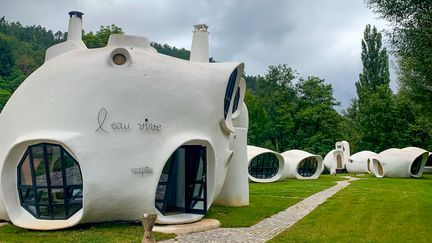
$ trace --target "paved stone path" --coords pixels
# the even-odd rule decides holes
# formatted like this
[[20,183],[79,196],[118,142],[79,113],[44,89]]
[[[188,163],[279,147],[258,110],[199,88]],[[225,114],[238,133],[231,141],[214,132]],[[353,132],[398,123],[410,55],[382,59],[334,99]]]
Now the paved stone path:
[[222,228],[196,233],[179,235],[175,238],[164,242],[189,242],[187,243],[197,242],[266,242],[290,227],[311,212],[330,197],[342,189],[348,186],[350,181],[356,180],[360,179],[347,176],[348,181],[338,181],[336,185],[323,191],[319,192],[288,208],[250,227],[244,228]]

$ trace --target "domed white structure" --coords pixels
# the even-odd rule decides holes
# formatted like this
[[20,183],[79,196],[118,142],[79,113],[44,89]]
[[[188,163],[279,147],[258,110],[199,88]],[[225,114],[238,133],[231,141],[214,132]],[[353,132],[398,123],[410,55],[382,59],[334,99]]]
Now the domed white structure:
[[323,158],[319,155],[314,155],[308,152],[300,150],[290,150],[280,154],[284,157],[285,163],[283,175],[283,178],[309,179],[317,179],[322,172],[323,168]]
[[337,170],[341,170],[345,169],[345,164],[347,163],[348,159],[350,156],[350,150],[349,143],[346,141],[342,141],[340,142],[336,142],[335,147],[335,149],[330,151],[324,158],[323,162],[325,167],[329,170],[330,174],[336,174]]
[[123,35],[111,35],[107,47],[88,50],[81,39],[82,12],[70,12],[70,22],[67,41],[47,49],[45,63],[27,78],[11,97],[0,116],[0,219],[11,220],[13,224],[23,228],[46,230],[65,228],[81,223],[117,220],[137,220],[144,212],[158,212],[158,223],[185,223],[200,220],[215,200],[228,205],[244,205],[248,203],[248,190],[246,150],[247,122],[247,109],[243,102],[245,85],[241,78],[244,67],[243,63],[208,63],[208,47],[205,43],[206,29],[201,26],[194,31],[201,43],[193,44],[193,61],[186,61],[159,54],[151,47],[147,38]]
[[282,155],[276,152],[264,148],[253,146],[248,145],[247,150],[249,179],[254,182],[263,182],[261,183],[274,182],[283,179],[283,172],[285,168],[285,163],[284,159]]
[[249,179],[254,182],[258,182],[265,183],[279,181],[287,178],[306,179],[317,179],[323,170],[322,157],[318,155],[316,155],[300,150],[290,150],[281,154],[264,148],[253,146],[248,146],[248,163]]
[[350,156],[347,163],[345,164],[347,172],[353,174],[358,174],[371,173],[370,164],[370,159],[375,156],[377,156],[377,154],[371,151],[361,151]]
[[421,177],[429,154],[426,150],[414,147],[406,147],[408,148],[398,149],[394,148],[388,149],[371,158],[371,162],[372,162],[370,166],[374,175],[379,178],[388,177]]

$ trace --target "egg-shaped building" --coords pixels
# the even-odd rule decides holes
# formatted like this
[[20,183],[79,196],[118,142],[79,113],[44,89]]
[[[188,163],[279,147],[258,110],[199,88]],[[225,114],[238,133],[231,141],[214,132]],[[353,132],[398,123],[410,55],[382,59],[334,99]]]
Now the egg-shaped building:
[[[82,12],[70,12],[68,40],[47,50],[45,63],[29,76],[14,93],[0,114],[0,219],[10,220],[15,225],[26,228],[46,230],[64,228],[81,223],[117,220],[137,220],[144,212],[157,212],[159,223],[184,223],[196,221],[203,217],[210,206],[220,194],[226,178],[243,177],[247,186],[246,144],[247,124],[240,129],[235,126],[235,116],[248,111],[244,107],[240,87],[243,63],[208,63],[208,46],[198,44],[193,48],[201,50],[190,62],[160,54],[151,46],[147,38],[127,35],[111,35],[106,47],[88,50],[81,39]],[[194,34],[208,35],[206,25],[196,25]],[[235,167],[237,163],[245,163],[237,168],[246,168],[226,176],[231,164]],[[245,147],[235,156],[236,151],[243,143]],[[233,141],[238,134],[240,141]],[[238,193],[232,190],[227,193]]]
[[323,163],[325,167],[330,173],[331,174],[336,174],[337,171],[345,169],[345,165],[348,161],[348,159],[350,156],[350,150],[349,143],[346,141],[342,141],[340,142],[336,142],[335,147],[335,149],[330,151],[324,158]]
[[279,153],[263,148],[249,145],[247,148],[248,160],[248,167],[249,179],[254,182],[274,182],[283,179],[283,173],[285,165],[284,158]]
[[315,155],[305,151],[299,150],[290,150],[281,154],[285,161],[284,171],[283,174],[283,178],[309,179],[317,179],[322,172],[323,164],[323,158],[319,155]]
[[350,156],[347,163],[345,164],[347,172],[353,174],[358,174],[371,173],[370,162],[371,158],[375,156],[377,156],[377,154],[371,151],[361,151]]
[[388,177],[421,177],[429,154],[426,150],[414,147],[409,147],[401,149],[393,148],[383,151],[376,156],[371,157],[371,164],[370,166],[374,175],[379,178]]

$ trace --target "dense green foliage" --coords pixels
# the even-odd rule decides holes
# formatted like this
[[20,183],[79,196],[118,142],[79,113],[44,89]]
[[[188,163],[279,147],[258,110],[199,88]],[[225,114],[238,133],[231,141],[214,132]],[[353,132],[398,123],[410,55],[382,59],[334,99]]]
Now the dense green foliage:
[[432,175],[425,174],[423,179],[405,179],[388,178],[382,179],[369,177],[352,183],[349,187],[339,192],[289,229],[274,238],[271,242],[399,242],[430,242],[430,230],[432,226],[432,210],[429,210],[432,206]]
[[261,146],[273,149],[277,151],[283,151],[294,148],[301,149],[324,155],[333,148],[335,142],[343,138],[344,133],[342,124],[347,121],[333,107],[340,104],[334,100],[331,84],[326,84],[322,79],[316,77],[300,78],[296,72],[286,65],[279,65],[277,66],[270,66],[267,74],[263,77],[259,76],[255,78],[248,76],[245,79],[248,85],[252,87],[246,92],[245,101],[249,109],[250,123],[248,136],[249,144]]
[[124,33],[121,28],[116,26],[113,24],[110,26],[101,26],[99,30],[95,33],[92,32],[92,31],[88,33],[84,33],[82,39],[85,44],[88,48],[98,48],[105,47],[111,34],[122,34]]
[[151,45],[153,47],[160,53],[174,57],[181,58],[179,59],[189,60],[190,55],[190,51],[187,50],[183,48],[179,49],[175,47],[170,47],[170,46],[166,44],[162,45],[155,42],[152,42]]
[[362,98],[362,95],[372,92],[376,92],[379,87],[382,86],[389,89],[390,78],[389,67],[387,49],[382,47],[382,36],[380,32],[379,33],[374,25],[371,29],[371,25],[367,25],[364,32],[364,37],[361,43],[362,51],[361,58],[363,66],[363,72],[359,76],[359,80],[356,84],[357,93],[361,102]]
[[392,24],[392,28],[389,32],[391,37],[391,45],[398,62],[398,79],[400,86],[400,90],[398,95],[413,114],[414,118],[414,122],[410,129],[412,133],[411,138],[414,142],[432,151],[432,109],[430,109],[432,102],[432,6],[432,1],[428,0],[367,0],[368,6],[371,8],[383,18]]
[[50,30],[48,31],[44,28],[40,26],[23,26],[18,22],[8,23],[3,16],[0,20],[0,112],[2,109],[6,102],[14,91],[25,78],[43,63],[45,50],[52,45],[58,43],[58,41]]
[[210,209],[206,217],[216,219],[221,222],[221,227],[249,227],[287,208],[311,195],[335,185],[336,180],[345,180],[339,176],[322,175],[318,180],[305,180],[289,179],[269,184],[263,183],[249,183],[250,198],[249,196],[250,203],[248,206],[238,207],[230,207],[213,205]]
[[[85,242],[122,242],[126,243],[141,242],[144,233],[142,224],[138,223],[122,222],[115,222],[111,223],[87,224],[76,226],[72,228],[62,230],[50,231],[35,231],[19,228],[13,225],[8,225],[0,227],[0,242],[5,243],[47,243],[68,242],[72,243]],[[166,234],[155,232],[153,234],[156,240],[159,241],[170,239],[176,236],[173,234]]]
[[376,152],[382,151],[390,147],[403,147],[411,145],[410,132],[410,128],[413,121],[413,117],[405,103],[400,101],[398,96],[393,95],[389,85],[390,81],[388,57],[386,49],[382,47],[382,37],[375,27],[367,25],[364,32],[364,38],[362,41],[362,53],[361,57],[363,65],[363,71],[359,74],[359,79],[356,83],[357,94],[358,98],[354,100],[347,111],[348,117],[357,131],[359,138],[357,149],[362,150],[372,150]]

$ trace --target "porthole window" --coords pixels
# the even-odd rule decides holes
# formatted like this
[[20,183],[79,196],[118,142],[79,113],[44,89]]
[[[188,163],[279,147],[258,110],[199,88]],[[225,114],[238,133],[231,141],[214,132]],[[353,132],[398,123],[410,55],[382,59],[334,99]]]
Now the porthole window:
[[279,161],[277,157],[272,153],[264,153],[259,155],[252,159],[248,169],[250,177],[251,176],[258,179],[268,179],[273,177],[278,173],[279,169]]
[[62,147],[54,144],[43,143],[34,145],[28,147],[24,155],[17,168],[18,180],[18,191],[21,206],[38,219],[67,219],[82,208],[83,190],[82,176],[80,168],[76,160]]
[[224,118],[226,119],[228,114],[230,105],[231,105],[231,101],[235,87],[235,85],[237,77],[237,74],[238,72],[236,68],[231,74],[229,78],[229,79],[225,95],[224,104]]
[[126,57],[122,54],[115,54],[113,57],[113,62],[118,65],[122,65],[126,63]]

